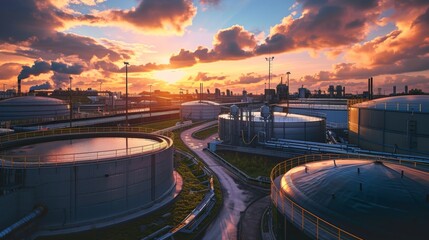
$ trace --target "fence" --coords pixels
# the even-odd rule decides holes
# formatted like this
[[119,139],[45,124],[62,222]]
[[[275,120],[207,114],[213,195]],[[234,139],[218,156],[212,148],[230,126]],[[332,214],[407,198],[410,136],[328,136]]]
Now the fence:
[[418,168],[429,169],[429,163],[425,162],[419,162],[408,160],[404,160],[393,158],[385,158],[345,154],[320,154],[316,155],[308,155],[292,158],[275,166],[272,171],[270,176],[271,184],[271,198],[273,203],[280,212],[293,224],[304,232],[318,239],[363,239],[338,227],[319,217],[296,203],[290,198],[286,194],[282,189],[288,186],[281,186],[281,181],[279,181],[278,177],[283,176],[286,172],[295,167],[306,163],[326,160],[343,159],[367,159],[403,165],[411,167]]

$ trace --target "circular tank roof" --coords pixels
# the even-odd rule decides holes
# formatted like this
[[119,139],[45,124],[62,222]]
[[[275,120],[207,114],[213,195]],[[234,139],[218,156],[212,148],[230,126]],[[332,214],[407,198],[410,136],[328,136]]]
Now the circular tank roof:
[[[405,239],[420,236],[427,233],[429,205],[429,173],[410,168],[404,166],[367,160],[336,160],[336,167],[333,160],[310,163],[296,167],[287,172],[281,180],[282,189],[298,204],[322,218],[350,232],[366,239]],[[401,178],[401,171],[405,173]]]
[[[288,113],[274,112],[274,122],[315,122],[323,120],[321,118],[303,115],[295,114]],[[261,114],[258,110],[258,112],[252,112],[252,121],[261,122],[265,121],[264,120],[261,116]],[[219,115],[219,118],[230,119],[234,119],[232,118],[234,117],[229,114],[223,114]],[[243,113],[243,121],[248,121],[248,117],[246,113]]]
[[429,95],[404,95],[402,96],[398,96],[382,98],[360,103],[354,105],[351,107],[364,108],[370,108],[375,109],[395,111],[414,112],[422,112],[429,113]]
[[58,116],[63,116],[69,114],[68,105],[64,101],[59,99],[47,97],[31,96],[25,96],[21,97],[10,98],[0,101],[0,121],[4,121],[22,119],[46,118],[50,118]]
[[64,101],[59,99],[47,97],[33,96],[24,96],[20,97],[10,98],[0,101],[0,106],[13,105],[13,106],[22,105],[28,106],[41,105],[51,105],[66,104]]
[[211,101],[201,101],[195,100],[197,101],[191,101],[180,104],[183,106],[218,106],[221,104]]

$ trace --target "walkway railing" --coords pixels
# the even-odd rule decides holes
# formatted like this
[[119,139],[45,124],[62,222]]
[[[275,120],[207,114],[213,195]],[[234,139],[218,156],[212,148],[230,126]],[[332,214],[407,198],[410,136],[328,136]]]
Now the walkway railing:
[[281,182],[278,178],[282,176],[291,169],[297,166],[312,162],[340,159],[366,159],[375,160],[383,162],[404,165],[411,167],[429,170],[429,162],[419,162],[408,160],[404,160],[392,158],[385,158],[345,154],[319,154],[317,155],[308,155],[292,158],[275,166],[272,171],[270,176],[271,184],[271,198],[273,203],[276,207],[284,216],[286,218],[298,228],[317,239],[363,239],[351,233],[350,233],[323,219],[296,203],[290,198],[286,194],[283,188],[288,186],[282,186]]
[[[140,146],[126,148],[98,151],[66,154],[46,155],[41,154],[37,155],[0,155],[0,167],[30,167],[57,164],[74,164],[85,161],[97,162],[101,159],[105,160],[106,159],[119,157],[150,152],[165,148],[171,143],[163,141],[161,142],[147,144]],[[0,148],[6,143],[27,139],[50,136],[69,135],[88,133],[131,133],[150,133],[157,131],[157,134],[172,137],[173,133],[169,131],[159,131],[153,129],[140,127],[89,127],[87,128],[75,128],[57,129],[42,131],[27,132],[2,136],[0,138]]]

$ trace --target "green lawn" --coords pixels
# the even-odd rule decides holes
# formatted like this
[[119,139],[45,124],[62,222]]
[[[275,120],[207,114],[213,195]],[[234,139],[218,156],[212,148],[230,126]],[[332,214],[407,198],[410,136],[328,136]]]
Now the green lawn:
[[209,137],[218,132],[218,126],[217,124],[215,125],[210,127],[197,132],[195,132],[193,136],[198,139],[203,140]]
[[158,130],[170,127],[175,126],[176,123],[180,121],[180,118],[176,118],[178,119],[167,120],[158,122],[146,123],[134,125],[132,126],[139,127],[144,127]]
[[273,167],[284,160],[284,158],[269,157],[265,156],[245,153],[236,152],[228,151],[216,151],[217,154],[233,165],[247,174],[252,177],[256,177],[260,176],[269,177]]

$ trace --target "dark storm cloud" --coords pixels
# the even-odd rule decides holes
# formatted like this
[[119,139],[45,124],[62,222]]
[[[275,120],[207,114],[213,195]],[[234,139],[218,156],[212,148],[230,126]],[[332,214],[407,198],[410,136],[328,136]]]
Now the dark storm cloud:
[[185,26],[189,25],[191,23],[192,19],[196,13],[196,9],[192,3],[192,1],[186,0],[142,0],[135,9],[127,10],[110,10],[99,14],[100,17],[104,18],[108,21],[126,22],[131,24],[138,28],[144,29],[163,30],[173,30],[177,32],[183,32]]

